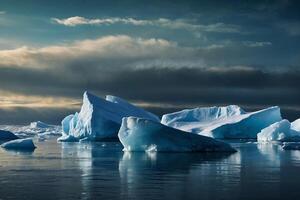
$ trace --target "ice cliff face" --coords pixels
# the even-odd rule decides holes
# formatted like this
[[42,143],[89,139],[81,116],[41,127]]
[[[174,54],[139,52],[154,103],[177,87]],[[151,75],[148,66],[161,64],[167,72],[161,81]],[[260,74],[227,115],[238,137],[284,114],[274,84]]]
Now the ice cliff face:
[[247,112],[243,111],[240,107],[233,105],[225,107],[217,107],[199,108],[181,111],[174,113],[164,115],[161,122],[166,125],[185,131],[215,138],[225,139],[244,138],[256,138],[258,133],[264,128],[272,124],[281,120],[280,108],[276,106],[254,112]]
[[70,135],[73,141],[74,138],[79,139],[87,138],[90,140],[99,140],[103,139],[116,138],[119,129],[123,118],[124,117],[132,116],[141,117],[155,121],[159,121],[159,118],[153,114],[135,106],[131,104],[120,98],[112,96],[108,96],[104,99],[98,97],[92,94],[85,92],[83,96],[83,103],[80,112],[73,115],[69,115],[62,120],[62,126],[63,134],[62,138],[57,139],[65,142],[66,136]]
[[176,152],[214,152],[223,151],[232,152],[236,151],[228,144],[211,138],[195,134],[191,134],[177,129],[166,126],[158,122],[152,121],[151,120],[133,117],[124,118],[120,129],[118,135],[119,138],[124,147],[124,151],[153,151]]

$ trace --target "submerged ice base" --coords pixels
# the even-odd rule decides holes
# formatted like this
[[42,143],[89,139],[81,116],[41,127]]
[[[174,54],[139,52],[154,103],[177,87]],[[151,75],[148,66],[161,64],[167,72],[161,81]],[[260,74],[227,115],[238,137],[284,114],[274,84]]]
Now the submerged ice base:
[[273,123],[281,120],[280,108],[276,106],[254,112],[246,112],[239,107],[240,106],[232,105],[231,106],[221,107],[210,107],[204,108],[188,109],[181,111],[164,115],[161,122],[166,125],[172,127],[185,131],[193,133],[221,139],[225,139],[256,138],[258,133],[264,128],[268,126]]
[[118,97],[111,96],[107,95],[105,100],[87,92],[85,92],[83,96],[83,104],[79,113],[65,117],[62,121],[62,127],[63,133],[62,137],[57,140],[60,141],[78,141],[83,138],[91,140],[100,140],[104,139],[117,138],[117,134],[121,124],[123,117],[133,116],[146,118],[155,121],[159,121],[159,118],[153,114],[135,106]]
[[124,147],[124,151],[153,151],[176,152],[218,152],[222,151],[227,152],[233,152],[235,151],[229,144],[216,140],[212,138],[194,134],[192,134],[176,129],[166,126],[158,122],[152,121],[151,120],[132,117],[126,117],[128,118],[123,118],[121,127],[119,131],[118,136],[120,140]]

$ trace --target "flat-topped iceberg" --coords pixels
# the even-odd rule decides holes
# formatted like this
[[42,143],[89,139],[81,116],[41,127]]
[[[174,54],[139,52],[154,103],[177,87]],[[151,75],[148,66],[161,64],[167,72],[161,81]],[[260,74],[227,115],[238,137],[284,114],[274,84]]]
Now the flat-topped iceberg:
[[68,135],[72,136],[71,139],[74,140],[74,138],[78,140],[85,138],[88,138],[90,140],[99,140],[104,139],[117,138],[117,134],[121,124],[123,117],[133,116],[140,117],[148,119],[155,121],[159,121],[159,118],[153,114],[135,106],[118,97],[108,95],[105,99],[100,98],[90,93],[85,92],[83,96],[83,103],[80,112],[73,115],[69,115],[62,120],[62,124],[63,136],[57,140],[62,141],[66,141]]
[[12,140],[20,138],[13,133],[9,131],[4,130],[0,130],[0,140]]
[[33,142],[31,138],[27,138],[25,139],[18,139],[12,140],[8,142],[2,144],[1,147],[9,150],[34,150],[36,147]]
[[258,142],[264,142],[279,141],[283,142],[292,141],[300,141],[300,132],[297,131],[291,128],[291,124],[288,120],[284,119],[269,126],[263,129],[262,129],[260,133],[258,133],[257,138]]
[[258,133],[264,128],[272,124],[281,120],[280,108],[276,106],[253,112],[246,112],[238,106],[234,105],[223,107],[208,107],[202,108],[188,109],[173,113],[163,115],[161,122],[166,125],[172,127],[185,131],[215,138],[224,139],[247,138],[256,138]]
[[133,117],[127,117],[123,118],[121,127],[119,131],[118,136],[120,140],[124,147],[124,151],[153,151],[176,152],[217,152],[222,151],[229,152],[233,152],[235,151],[229,144],[216,140],[212,138],[195,134],[191,134],[174,128],[169,127],[158,122],[146,119],[139,118]]

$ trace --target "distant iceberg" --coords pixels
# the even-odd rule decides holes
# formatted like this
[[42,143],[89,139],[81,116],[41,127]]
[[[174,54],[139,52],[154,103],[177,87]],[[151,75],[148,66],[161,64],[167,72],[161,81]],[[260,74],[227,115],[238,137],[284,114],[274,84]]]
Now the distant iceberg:
[[[300,141],[300,132],[295,130],[296,129],[292,129],[291,123],[288,120],[284,119],[284,120],[277,122],[263,129],[262,129],[260,133],[258,133],[257,138],[258,142],[265,142],[278,141],[285,142]],[[296,123],[293,124],[296,125]],[[294,125],[293,128],[295,128]]]
[[234,105],[222,107],[208,107],[202,108],[188,109],[173,113],[163,115],[161,122],[166,125],[172,127],[185,131],[201,135],[222,139],[250,138],[256,138],[258,133],[264,128],[272,124],[281,120],[280,108],[276,106],[253,112],[246,112],[238,106]]
[[9,131],[4,130],[0,130],[0,140],[12,140],[20,138],[13,133]]
[[41,128],[48,128],[52,126],[40,121],[35,121],[37,122],[31,122],[30,124],[30,128],[34,129]]
[[31,138],[28,138],[24,139],[18,139],[12,140],[8,142],[2,144],[1,147],[6,149],[13,150],[34,150],[36,147],[33,142]]
[[61,138],[58,138],[58,141],[66,141],[68,135],[74,136],[69,138],[73,141],[75,137],[78,140],[85,138],[87,138],[90,140],[99,140],[104,139],[117,138],[117,134],[121,124],[123,117],[133,116],[140,117],[148,119],[159,122],[160,120],[157,116],[133,105],[118,97],[108,95],[105,99],[100,98],[90,93],[85,92],[83,96],[83,103],[80,112],[73,115],[69,115],[62,120],[62,126],[63,134]]
[[32,137],[38,135],[36,136],[42,137],[47,136],[60,136],[61,134],[61,126],[47,124],[43,122],[39,121],[35,121],[37,122],[32,122],[28,125],[24,126],[18,125],[0,125],[0,129],[12,132],[17,136],[24,137]]
[[191,134],[177,129],[166,126],[158,122],[146,119],[139,118],[133,117],[127,117],[123,119],[122,124],[118,134],[120,140],[124,147],[124,151],[147,151],[145,152],[153,151],[176,152],[216,152],[223,151],[232,152],[236,151],[228,144],[211,138],[195,134]]

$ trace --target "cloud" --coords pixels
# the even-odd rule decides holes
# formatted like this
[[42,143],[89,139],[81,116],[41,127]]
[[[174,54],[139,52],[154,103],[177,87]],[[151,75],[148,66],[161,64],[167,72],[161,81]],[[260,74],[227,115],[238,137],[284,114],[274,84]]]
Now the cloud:
[[2,15],[6,14],[6,11],[0,11],[0,15]]
[[[144,60],[156,58],[171,59],[190,57],[195,53],[195,50],[188,48],[180,47],[175,43],[166,40],[153,38],[149,39],[135,38],[123,35],[116,36],[109,36],[103,37],[93,40],[85,40],[77,41],[72,43],[58,46],[48,46],[41,48],[32,48],[25,46],[20,48],[9,50],[0,50],[0,67],[11,66],[23,68],[46,68],[50,66],[53,68],[58,68],[62,66],[79,64],[82,62],[89,63],[89,66],[96,65],[102,65],[102,67],[112,67],[116,66],[121,67],[128,67],[127,65],[140,60]],[[89,67],[86,68],[87,71]]]
[[53,46],[47,46],[39,48],[27,47],[0,51],[0,100],[2,109],[16,109],[23,113],[27,113],[20,108],[40,109],[74,109],[80,101],[83,91],[89,90],[99,95],[111,94],[119,96],[162,113],[161,107],[177,109],[187,107],[194,107],[204,105],[215,105],[236,104],[243,105],[249,108],[273,105],[279,105],[291,108],[299,107],[300,92],[298,87],[300,79],[300,74],[297,68],[288,68],[280,70],[267,70],[269,67],[245,65],[211,65],[207,60],[208,55],[213,55],[212,60],[221,60],[220,54],[216,52],[229,50],[219,47],[211,48],[183,47],[176,43],[167,40],[151,38],[150,39],[136,38],[123,35],[107,36],[92,40],[84,40]]
[[172,20],[164,18],[161,18],[153,20],[143,20],[131,18],[113,18],[89,19],[78,16],[74,16],[76,17],[71,17],[63,19],[53,18],[52,19],[54,22],[62,25],[74,27],[80,25],[110,25],[119,23],[123,24],[127,24],[137,26],[155,26],[172,29],[183,29],[188,31],[197,32],[209,32],[230,33],[240,33],[240,27],[236,25],[222,23],[220,22],[217,23],[204,25],[203,24],[191,23],[196,20],[178,19]]
[[251,47],[261,47],[268,46],[272,45],[272,43],[267,41],[260,41],[262,42],[254,41],[245,41],[242,43],[246,46]]

